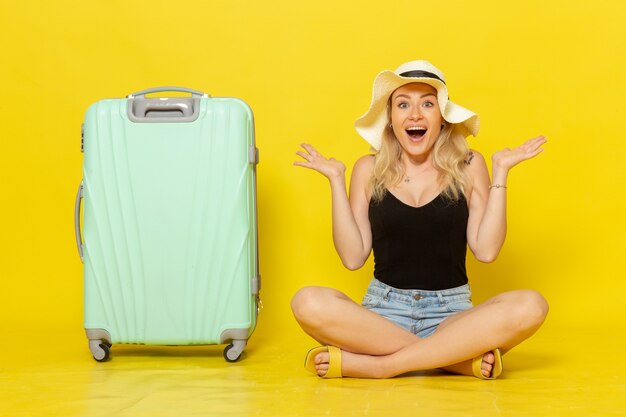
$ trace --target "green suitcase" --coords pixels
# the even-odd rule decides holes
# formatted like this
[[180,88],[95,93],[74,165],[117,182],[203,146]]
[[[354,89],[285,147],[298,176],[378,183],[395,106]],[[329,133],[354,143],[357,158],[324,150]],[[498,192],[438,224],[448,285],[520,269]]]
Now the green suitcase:
[[[84,152],[83,177],[76,200],[75,225],[79,253],[84,263],[84,323],[91,352],[97,361],[109,360],[111,344],[190,345],[228,344],[223,353],[227,361],[237,361],[256,325],[260,285],[258,266],[256,199],[256,165],[258,161],[252,110],[242,101],[234,98],[213,98],[201,92],[177,87],[160,87],[132,94],[123,99],[107,99],[96,102],[86,111],[81,148]],[[190,97],[145,97],[149,93],[190,92]]]

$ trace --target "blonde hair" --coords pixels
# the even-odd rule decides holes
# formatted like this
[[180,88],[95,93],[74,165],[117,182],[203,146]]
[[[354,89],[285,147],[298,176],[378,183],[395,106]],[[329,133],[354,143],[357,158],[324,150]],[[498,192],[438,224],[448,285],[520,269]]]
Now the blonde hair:
[[[466,191],[469,181],[464,168],[468,162],[469,150],[465,137],[453,124],[445,123],[443,128],[432,149],[433,157],[433,164],[438,173],[438,183],[445,196],[455,201],[462,197],[466,197]],[[382,135],[381,147],[374,155],[375,159],[373,172],[370,181],[370,189],[373,201],[380,201],[384,196],[388,188],[399,184],[405,174],[404,166],[401,162],[402,154],[402,149],[388,121]]]

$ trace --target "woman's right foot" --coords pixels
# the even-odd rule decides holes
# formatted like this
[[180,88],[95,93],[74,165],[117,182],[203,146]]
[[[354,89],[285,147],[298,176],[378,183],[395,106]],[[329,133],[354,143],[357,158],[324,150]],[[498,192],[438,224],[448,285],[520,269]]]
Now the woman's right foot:
[[[472,359],[464,362],[441,368],[449,372],[461,375],[474,376],[472,366]],[[495,356],[493,352],[489,351],[483,355],[481,367],[481,372],[483,376],[487,377],[491,377],[495,361]]]
[[[342,376],[346,377],[369,378],[385,378],[389,376],[381,374],[380,357],[368,355],[351,353],[341,350],[341,358]],[[317,374],[322,377],[325,376],[329,368],[330,354],[327,352],[320,352],[314,359],[314,363],[316,364]]]

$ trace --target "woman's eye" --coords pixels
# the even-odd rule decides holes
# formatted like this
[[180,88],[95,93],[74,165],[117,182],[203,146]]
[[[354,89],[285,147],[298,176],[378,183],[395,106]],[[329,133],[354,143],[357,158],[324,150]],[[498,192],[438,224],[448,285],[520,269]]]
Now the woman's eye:
[[435,105],[432,103],[433,102],[427,101],[423,103],[423,106],[426,107],[432,107]]
[[402,109],[404,109],[408,108],[408,103],[404,102],[402,102],[398,104],[398,107]]

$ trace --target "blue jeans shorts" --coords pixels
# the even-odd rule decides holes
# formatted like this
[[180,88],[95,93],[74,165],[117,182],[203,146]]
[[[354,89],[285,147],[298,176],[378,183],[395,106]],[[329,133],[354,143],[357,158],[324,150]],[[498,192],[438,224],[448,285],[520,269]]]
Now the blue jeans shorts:
[[416,290],[408,290],[398,289],[387,285],[373,278],[362,301],[363,307],[380,315],[421,338],[431,336],[442,321],[450,316],[473,307],[469,284],[454,288],[438,291]]

